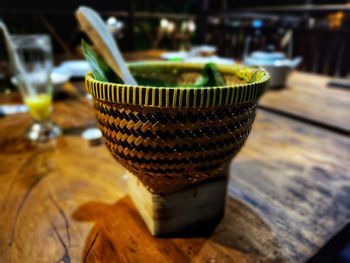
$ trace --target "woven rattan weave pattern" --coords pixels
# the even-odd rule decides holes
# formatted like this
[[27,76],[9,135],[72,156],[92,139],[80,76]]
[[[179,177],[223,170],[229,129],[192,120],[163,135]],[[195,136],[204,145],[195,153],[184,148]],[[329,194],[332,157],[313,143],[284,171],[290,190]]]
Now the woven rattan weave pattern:
[[168,194],[195,184],[222,176],[226,176],[229,163],[245,142],[250,132],[255,116],[256,102],[266,88],[269,77],[267,73],[261,69],[240,67],[224,66],[218,67],[226,81],[226,86],[210,87],[183,87],[184,83],[194,83],[203,66],[185,63],[145,62],[130,65],[133,74],[170,83],[180,84],[180,86],[159,87],[149,86],[132,86],[121,84],[96,81],[91,73],[86,76],[86,89],[94,98],[97,117],[106,145],[116,159],[141,180],[144,185],[152,192],[156,194]]
[[140,179],[154,194],[166,194],[207,179],[225,175],[226,169],[229,162],[240,149],[248,136],[255,116],[255,102],[228,107],[219,107],[204,109],[193,109],[181,110],[161,108],[150,108],[116,104],[95,100],[97,118],[107,146],[115,158]]
[[[178,83],[180,79],[184,80],[184,75],[190,75],[193,79],[192,83],[196,80],[195,76],[200,74],[200,65],[183,63],[167,63],[163,62],[153,63],[137,63],[130,67],[147,79],[148,75],[154,79],[165,81],[167,78],[172,83],[181,85],[176,87],[131,86],[122,84],[110,83],[98,81],[94,79],[92,74],[87,74],[85,85],[87,92],[97,99],[105,101],[131,105],[148,106],[172,108],[194,108],[198,107],[203,108],[227,105],[234,105],[256,101],[262,94],[266,88],[269,77],[265,71],[259,69],[249,68],[243,68],[243,69],[224,66],[219,67],[227,84],[226,86],[208,87],[195,88],[181,86],[182,82]],[[186,78],[186,84],[188,84],[188,78]]]

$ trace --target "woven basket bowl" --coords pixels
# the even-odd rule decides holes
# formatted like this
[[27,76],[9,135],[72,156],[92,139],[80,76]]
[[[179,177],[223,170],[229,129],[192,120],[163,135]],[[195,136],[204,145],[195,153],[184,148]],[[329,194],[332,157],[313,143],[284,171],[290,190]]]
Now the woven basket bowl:
[[[218,87],[203,87],[202,88],[134,86],[96,81],[92,74],[88,74],[85,81],[87,92],[93,96],[98,121],[106,145],[115,158],[132,173],[137,176],[150,191],[156,194],[167,194],[197,183],[226,175],[229,162],[241,148],[249,135],[255,116],[257,100],[266,88],[269,77],[267,73],[261,69],[226,66],[218,66],[224,78],[227,85]],[[128,65],[137,80],[146,78],[176,84],[194,83],[204,65],[173,62],[143,62]]]

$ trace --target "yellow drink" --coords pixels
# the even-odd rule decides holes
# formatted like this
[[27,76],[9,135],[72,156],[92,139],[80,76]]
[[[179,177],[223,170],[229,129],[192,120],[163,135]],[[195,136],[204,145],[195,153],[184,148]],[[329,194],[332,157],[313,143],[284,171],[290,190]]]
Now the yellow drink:
[[46,94],[39,94],[35,95],[32,95],[25,98],[25,102],[28,107],[31,114],[34,120],[41,121],[48,119],[49,116],[51,112],[52,99],[50,95]]

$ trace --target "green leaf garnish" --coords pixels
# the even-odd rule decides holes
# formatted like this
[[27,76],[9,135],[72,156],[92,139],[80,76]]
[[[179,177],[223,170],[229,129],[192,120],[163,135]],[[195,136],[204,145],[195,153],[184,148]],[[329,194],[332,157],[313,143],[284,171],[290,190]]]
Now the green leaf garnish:
[[207,78],[206,84],[205,82],[204,86],[221,86],[225,85],[225,82],[222,76],[217,67],[214,63],[207,63],[204,68],[201,75]]
[[96,80],[102,81],[104,82],[123,83],[123,82],[114,72],[108,65],[91,47],[86,41],[82,40],[82,47],[84,55],[87,61],[91,67],[92,69],[93,74]]
[[177,86],[188,87],[195,87],[199,88],[202,87],[217,86],[221,86],[225,85],[225,82],[222,76],[217,67],[214,63],[206,63],[202,71],[200,76],[197,78],[196,82],[192,84],[179,85]]
[[[222,86],[226,84],[222,76],[217,67],[214,63],[206,63],[200,75],[193,84],[184,84],[172,85],[171,83],[167,83],[162,80],[140,76],[134,76],[138,83],[142,85],[148,86],[165,87],[196,87],[198,88],[212,86]],[[98,55],[86,41],[82,40],[82,47],[85,58],[91,67],[95,79],[101,81],[105,82],[118,83],[123,83],[123,80],[120,79],[104,60],[103,58]]]

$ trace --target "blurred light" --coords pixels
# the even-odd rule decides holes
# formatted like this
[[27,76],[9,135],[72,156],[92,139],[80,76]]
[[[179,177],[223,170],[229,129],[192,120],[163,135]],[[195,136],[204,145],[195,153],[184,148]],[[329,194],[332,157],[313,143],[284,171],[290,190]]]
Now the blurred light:
[[167,33],[172,33],[175,29],[175,23],[173,22],[168,22],[167,28],[166,29]]
[[262,27],[263,25],[263,21],[259,19],[254,19],[252,22],[252,27],[256,29],[258,29]]
[[193,33],[196,29],[196,23],[195,25],[194,21],[190,20],[191,21],[183,21],[181,25],[181,31],[186,32],[188,32]]
[[195,25],[194,20],[193,22],[192,20],[188,22],[188,29],[190,33],[191,31],[191,33],[195,31],[196,29],[196,23]]
[[162,30],[169,34],[170,33],[172,33],[175,29],[175,23],[165,18],[162,18],[160,21],[160,26],[161,30]]
[[316,19],[311,17],[308,19],[308,26],[310,29],[314,28],[314,27],[316,23]]
[[341,27],[345,18],[345,13],[340,11],[338,12],[337,12],[329,14],[327,18],[328,22],[328,27],[331,29],[336,29]]
[[108,18],[106,22],[108,28],[110,32],[115,33],[119,33],[122,29],[124,25],[122,21],[119,20],[115,17],[112,16]]
[[115,17],[109,17],[107,20],[107,25],[110,26],[115,26],[113,25],[117,24],[118,21],[117,20]]
[[181,29],[182,31],[186,31],[188,27],[188,25],[187,21],[183,21],[181,25]]
[[218,17],[210,17],[209,20],[210,23],[214,25],[216,25],[220,24],[220,18]]
[[167,29],[168,25],[169,27],[169,22],[166,18],[162,18],[160,22],[160,27],[163,29]]
[[237,20],[234,21],[229,24],[233,27],[240,27],[241,23],[241,21]]

